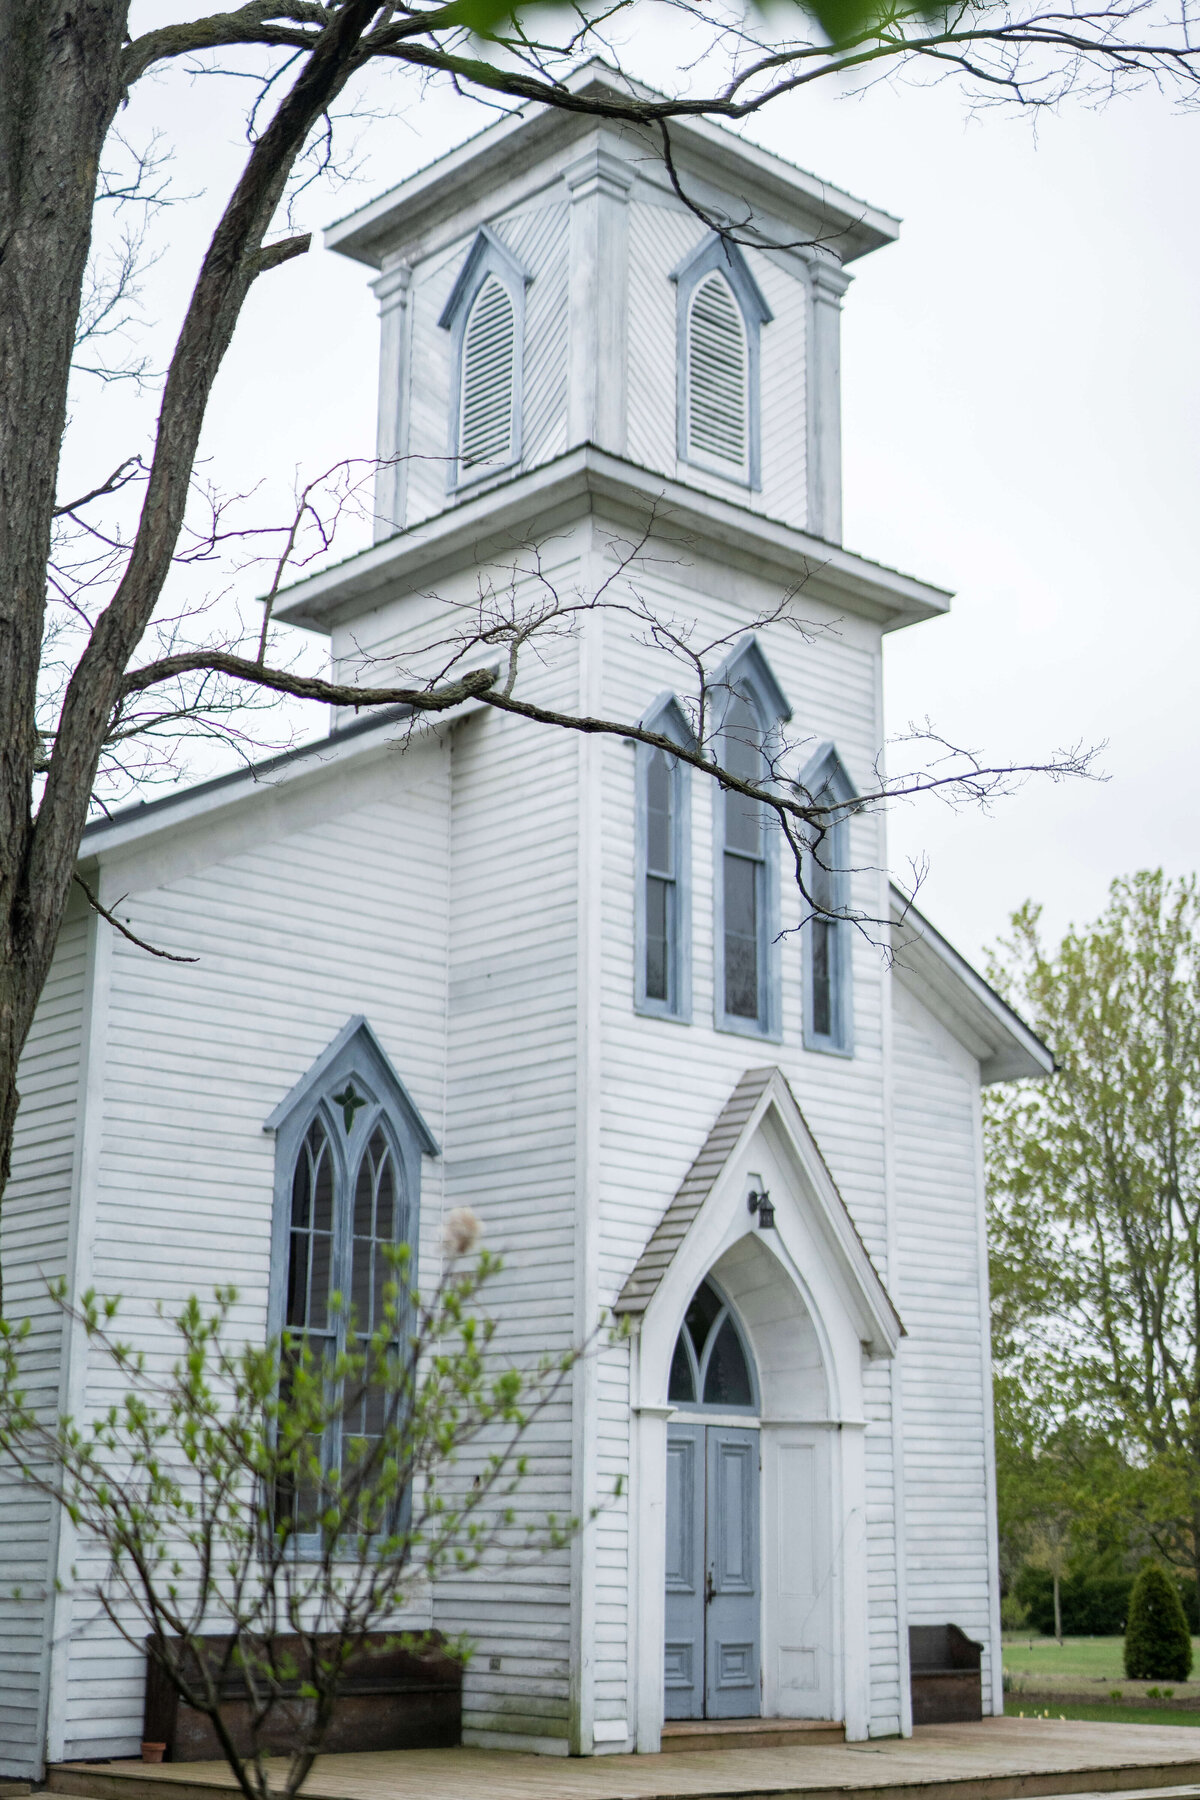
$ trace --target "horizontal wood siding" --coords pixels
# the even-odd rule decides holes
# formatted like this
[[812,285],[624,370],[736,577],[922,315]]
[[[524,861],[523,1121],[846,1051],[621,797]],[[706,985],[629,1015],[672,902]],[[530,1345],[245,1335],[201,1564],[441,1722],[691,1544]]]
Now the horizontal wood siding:
[[[168,963],[116,941],[106,1037],[105,1114],[99,1164],[92,1279],[100,1293],[122,1295],[123,1332],[161,1365],[173,1354],[174,1339],[154,1309],[161,1299],[170,1315],[188,1296],[232,1280],[241,1293],[232,1329],[256,1340],[265,1332],[274,1167],[273,1139],[262,1123],[354,1013],[367,1016],[436,1137],[443,1134],[449,751],[430,741],[295,790],[264,791],[227,820],[176,837],[105,871],[106,892],[130,895],[120,909],[134,930],[158,947],[200,959],[194,966]],[[86,1593],[104,1570],[81,1546],[73,1607],[66,1703],[66,1758],[134,1755],[141,1737],[143,1678],[140,1655],[120,1641]],[[420,1261],[426,1281],[437,1272],[440,1238],[441,1164],[424,1160]],[[93,1357],[86,1398],[93,1408],[105,1407],[121,1390],[108,1365]]]
[[[482,712],[463,721],[454,732],[452,759],[452,878],[450,931],[446,1172],[448,1204],[471,1206],[483,1221],[485,1242],[504,1257],[504,1270],[487,1296],[499,1356],[526,1362],[565,1351],[575,1341],[578,740],[573,735]],[[466,1632],[477,1646],[464,1685],[464,1729],[516,1741],[564,1741],[569,1729],[571,1664],[571,1551],[530,1551],[542,1539],[548,1514],[568,1515],[573,1505],[571,1394],[566,1388],[540,1415],[528,1439],[529,1476],[514,1497],[515,1527],[481,1569],[468,1578],[442,1580],[435,1599],[435,1618],[442,1630]],[[578,698],[577,649],[572,640],[547,644],[548,660],[529,664],[521,693],[551,706],[573,706]],[[461,1465],[464,1479],[477,1467],[477,1455],[466,1454]]]
[[983,1688],[986,1706],[991,1676],[989,1530],[985,1451],[986,1409],[991,1406],[984,1379],[986,1322],[980,1304],[980,1232],[976,1118],[977,1065],[910,993],[894,983],[897,1246],[897,1301],[910,1335],[903,1344],[905,1547],[909,1623],[954,1623],[985,1645]]
[[[66,923],[18,1071],[20,1103],[10,1178],[0,1215],[0,1258],[3,1266],[5,1314],[13,1322],[29,1318],[33,1329],[21,1353],[27,1394],[47,1421],[54,1418],[60,1403],[60,1359],[63,1336],[60,1308],[47,1296],[46,1283],[66,1276],[75,1171],[88,939],[87,919],[77,918]],[[44,1715],[55,1533],[51,1503],[4,1472],[0,1472],[0,1776],[40,1778],[44,1745]]]
[[[862,933],[852,942],[855,1056],[848,1059],[803,1050],[801,952],[796,936],[785,936],[780,950],[782,1034],[779,1042],[717,1031],[713,1023],[713,784],[693,773],[691,858],[693,982],[690,1026],[634,1013],[634,753],[629,745],[605,739],[602,814],[593,824],[603,846],[602,1098],[600,1304],[611,1304],[740,1077],[748,1067],[777,1062],[788,1079],[880,1272],[887,1281],[881,1012],[883,965],[878,952]],[[794,709],[795,767],[820,740],[834,739],[854,777],[867,788],[881,737],[876,711],[878,636],[871,628],[827,616],[801,594],[794,611],[814,628],[806,634],[776,626],[759,639]],[[898,1729],[895,1515],[892,1480],[890,1372],[879,1364],[866,1381],[873,1732]],[[689,566],[686,552],[650,545],[635,585],[659,615],[693,623],[696,646],[733,633],[782,596],[749,577],[706,565]],[[605,618],[605,715],[636,719],[665,687],[688,693],[686,672],[671,657],[637,642],[618,620]],[[864,815],[852,829],[853,903],[872,917],[880,913],[878,871],[885,865],[881,819]],[[784,927],[796,925],[800,902],[782,856],[778,875]]]

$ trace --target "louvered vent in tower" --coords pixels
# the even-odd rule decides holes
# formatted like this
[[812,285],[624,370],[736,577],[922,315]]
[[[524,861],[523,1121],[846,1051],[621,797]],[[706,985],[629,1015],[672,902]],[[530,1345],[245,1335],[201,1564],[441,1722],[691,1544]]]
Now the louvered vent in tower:
[[516,351],[514,305],[506,288],[494,275],[488,275],[472,304],[462,343],[459,454],[463,466],[510,463],[513,454]]
[[746,476],[748,469],[748,352],[743,317],[728,281],[715,270],[697,286],[690,302],[687,337],[687,442],[689,458],[714,463],[732,474]]

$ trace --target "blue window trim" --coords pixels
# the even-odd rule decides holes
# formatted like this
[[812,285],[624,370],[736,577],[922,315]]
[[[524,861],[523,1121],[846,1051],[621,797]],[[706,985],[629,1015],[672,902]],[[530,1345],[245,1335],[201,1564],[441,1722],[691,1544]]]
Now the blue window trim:
[[[761,488],[760,414],[761,327],[774,318],[738,245],[712,233],[678,263],[668,278],[676,284],[677,428],[677,454],[679,461],[755,491]],[[688,456],[687,413],[688,326],[691,298],[698,284],[716,269],[727,279],[743,318],[747,343],[748,419],[748,476],[723,473],[714,463],[696,460]]]
[[[646,944],[646,891],[648,848],[647,786],[652,747],[642,743],[635,743],[635,1011],[643,1015],[691,1023],[691,959],[691,785],[689,768],[676,760],[671,771],[674,825],[675,909],[668,958],[668,1000],[649,997],[645,990]],[[666,736],[684,748],[695,749],[695,740],[690,723],[674,692],[660,693],[640,721],[642,728]]]
[[[523,452],[523,386],[525,291],[533,276],[486,225],[477,232],[437,323],[451,334],[451,376],[447,492],[460,492],[520,464]],[[474,300],[487,278],[493,275],[505,288],[513,304],[515,350],[512,453],[506,465],[493,463],[477,470],[461,471],[458,461],[461,417],[462,353],[466,325]]]
[[[820,846],[821,863],[832,874],[833,902],[840,912],[849,905],[851,876],[849,850],[850,817],[859,795],[833,742],[826,742],[814,752],[796,784],[801,797],[819,800],[826,796],[837,813]],[[851,921],[843,917],[833,921],[831,936],[831,1032],[819,1033],[814,1026],[813,920],[809,919],[802,928],[803,974],[803,1040],[805,1049],[849,1058],[854,1055]],[[810,887],[813,852],[809,849],[804,856],[805,887]]]
[[[315,1118],[321,1118],[328,1136],[340,1208],[335,1218],[332,1287],[344,1293],[353,1203],[352,1185],[367,1144],[377,1125],[383,1129],[396,1159],[403,1225],[396,1241],[410,1244],[409,1281],[416,1284],[422,1157],[440,1155],[436,1142],[365,1017],[355,1014],[264,1123],[263,1129],[275,1135],[275,1171],[267,1334],[275,1341],[284,1332],[294,1167],[307,1133]],[[355,1109],[349,1129],[334,1096],[349,1081],[368,1104]],[[300,1557],[320,1555],[319,1534],[296,1534],[293,1550]],[[335,1467],[340,1447],[331,1443],[324,1448],[327,1465]]]
[[[726,1012],[724,990],[724,884],[725,832],[727,796],[718,788],[714,797],[713,868],[714,884],[713,897],[714,1023],[717,1030],[777,1041],[781,1035],[779,923],[780,919],[778,855],[779,834],[767,823],[764,832],[761,905],[758,910],[759,1011],[755,1020]],[[757,715],[765,753],[777,742],[779,727],[792,717],[792,709],[756,637],[745,638],[711,679],[709,685],[721,710],[735,689],[746,695]]]

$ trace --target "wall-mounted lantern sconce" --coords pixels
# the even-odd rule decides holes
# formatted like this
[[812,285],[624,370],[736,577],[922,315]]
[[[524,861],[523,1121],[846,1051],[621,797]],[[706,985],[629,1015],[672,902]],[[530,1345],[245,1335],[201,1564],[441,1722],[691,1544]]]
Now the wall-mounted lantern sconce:
[[748,1194],[747,1203],[749,1212],[757,1215],[759,1230],[773,1229],[775,1222],[775,1209],[766,1190],[758,1191],[753,1190]]

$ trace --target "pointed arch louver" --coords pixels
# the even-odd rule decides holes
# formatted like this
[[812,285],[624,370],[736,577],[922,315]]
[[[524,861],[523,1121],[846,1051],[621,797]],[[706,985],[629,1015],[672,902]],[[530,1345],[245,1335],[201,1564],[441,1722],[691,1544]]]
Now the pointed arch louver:
[[749,354],[744,320],[730,285],[722,273],[714,270],[694,288],[689,308],[687,336],[686,423],[688,458],[715,463],[744,479],[748,474],[749,450]]
[[488,275],[473,301],[464,330],[461,364],[459,447],[464,470],[487,465],[505,465],[513,459],[516,374],[516,322],[514,305],[507,289],[494,275]]

